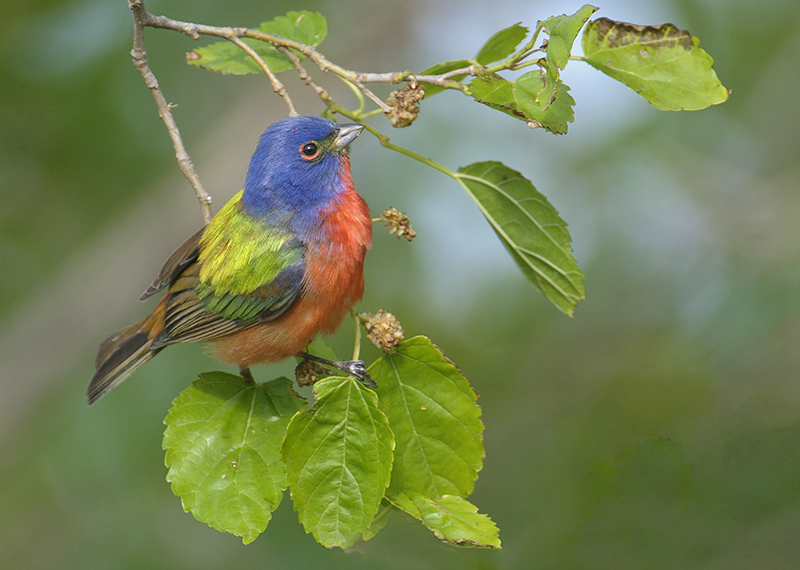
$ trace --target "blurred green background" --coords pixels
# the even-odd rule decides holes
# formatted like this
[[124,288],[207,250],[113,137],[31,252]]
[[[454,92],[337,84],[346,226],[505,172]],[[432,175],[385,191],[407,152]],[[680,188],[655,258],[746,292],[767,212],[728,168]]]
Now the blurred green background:
[[[91,410],[84,402],[97,345],[106,335],[152,309],[135,301],[172,250],[202,222],[192,191],[179,172],[151,97],[130,61],[131,18],[124,0],[34,0],[7,5],[0,26],[0,262],[0,568],[502,568],[709,568],[797,568],[800,563],[800,350],[800,113],[797,108],[800,5],[794,0],[607,0],[597,15],[639,23],[672,22],[699,37],[732,97],[725,105],[694,113],[659,113],[629,90],[576,62],[563,75],[577,101],[575,122],[566,136],[555,137],[449,92],[427,101],[414,127],[390,133],[395,141],[453,168],[479,160],[501,160],[533,181],[570,223],[576,256],[586,274],[587,297],[571,320],[556,311],[526,282],[469,199],[447,178],[381,148],[366,135],[353,146],[354,179],[376,215],[389,204],[408,212],[420,236],[412,245],[377,230],[361,310],[390,309],[410,334],[428,334],[462,369],[482,397],[487,459],[471,500],[499,524],[504,549],[496,553],[443,546],[416,523],[397,514],[377,537],[348,554],[319,547],[301,528],[287,499],[263,536],[247,547],[186,515],[164,479],[161,424],[172,399],[202,371],[220,368],[193,344],[169,349]],[[254,25],[291,9],[320,10],[330,21],[324,54],[346,67],[365,71],[412,70],[471,55],[492,33],[519,20],[532,27],[538,19],[579,9],[580,2],[478,0],[199,2],[148,1],[150,12],[215,25]],[[170,31],[146,30],[147,51],[196,165],[218,208],[239,188],[259,133],[286,112],[264,78],[223,77],[187,67],[182,58],[198,43]],[[319,113],[322,105],[284,74],[302,112]],[[254,371],[261,380],[293,372],[284,364]],[[348,348],[353,333],[347,325],[331,342]],[[347,92],[323,77],[351,105]]]

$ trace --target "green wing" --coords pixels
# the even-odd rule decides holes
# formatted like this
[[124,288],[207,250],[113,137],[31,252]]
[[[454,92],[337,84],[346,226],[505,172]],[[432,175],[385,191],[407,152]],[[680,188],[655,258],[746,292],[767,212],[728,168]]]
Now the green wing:
[[286,309],[298,291],[304,270],[303,245],[291,232],[268,225],[261,219],[254,218],[243,212],[241,206],[241,191],[225,206],[208,226],[200,239],[198,262],[200,266],[199,279],[196,288],[198,298],[204,299],[205,309],[230,319],[249,319],[261,315],[261,320]]
[[303,243],[288,232],[251,217],[242,211],[239,192],[214,218],[211,223],[174,253],[146,293],[169,281],[169,293],[165,307],[165,327],[152,346],[161,346],[177,342],[210,340],[277,317],[290,307],[301,287],[305,269]]

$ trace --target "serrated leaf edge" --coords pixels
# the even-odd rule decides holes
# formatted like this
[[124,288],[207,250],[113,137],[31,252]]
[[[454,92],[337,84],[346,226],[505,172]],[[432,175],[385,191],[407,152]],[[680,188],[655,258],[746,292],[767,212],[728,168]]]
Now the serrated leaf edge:
[[[473,193],[471,189],[462,180],[469,180],[482,184],[493,189],[522,211],[525,215],[547,238],[556,248],[569,258],[574,259],[574,255],[571,249],[567,250],[553,238],[537,220],[524,208],[520,206],[518,201],[510,196],[497,185],[487,180],[476,176],[463,173],[462,170],[479,163],[474,163],[460,169],[456,174],[456,179],[470,196],[495,230],[512,249],[521,257],[532,270],[566,299],[572,303],[573,309],[579,301],[585,297],[566,292],[536,267],[528,262],[520,252],[530,256],[543,262],[565,278],[578,292],[583,288],[571,276],[573,272],[567,272],[555,265],[551,261],[532,251],[521,247],[513,241]],[[531,183],[520,174],[515,172],[517,176],[507,180],[519,179]],[[490,168],[484,175],[494,169],[504,165],[500,162]],[[579,272],[579,276],[583,276],[583,272]],[[571,311],[566,314],[572,315]]]

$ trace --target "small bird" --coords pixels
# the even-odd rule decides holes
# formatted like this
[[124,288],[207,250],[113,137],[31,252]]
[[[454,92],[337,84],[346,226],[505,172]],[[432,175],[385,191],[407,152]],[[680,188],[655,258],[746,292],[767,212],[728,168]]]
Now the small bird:
[[167,292],[151,315],[110,335],[99,347],[95,372],[86,394],[91,405],[170,344],[203,341],[218,360],[238,366],[245,380],[253,381],[249,368],[256,364],[279,361],[297,355],[345,370],[368,384],[372,382],[361,361],[331,362],[303,352],[317,333],[332,334],[352,307],[362,297],[364,288],[363,263],[372,241],[372,221],[368,206],[353,186],[348,149],[364,127],[356,124],[336,124],[324,118],[309,115],[290,117],[272,124],[264,132],[251,159],[243,190],[236,194],[207,225],[194,234],[172,254],[140,299],[144,301],[166,287]]

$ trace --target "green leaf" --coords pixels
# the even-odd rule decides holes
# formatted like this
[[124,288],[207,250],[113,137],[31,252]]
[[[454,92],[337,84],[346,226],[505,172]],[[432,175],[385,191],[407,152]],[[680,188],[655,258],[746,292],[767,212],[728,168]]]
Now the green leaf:
[[727,101],[729,93],[722,85],[713,68],[713,59],[699,47],[699,40],[686,31],[678,30],[672,23],[659,26],[641,26],[599,18],[589,23],[584,31],[582,43],[586,61],[598,70],[630,87],[654,106],[662,110],[698,110]]
[[218,530],[241,536],[246,544],[253,541],[267,526],[273,512],[280,503],[286,480],[280,449],[289,420],[297,411],[305,408],[305,401],[293,395],[290,380],[283,377],[264,384],[247,384],[240,377],[220,372],[204,373],[176,398],[165,420],[166,428],[163,440],[168,479],[175,495],[180,497],[185,511],[191,511],[195,518]]
[[394,439],[384,414],[379,410],[376,395],[352,378],[328,377],[314,384],[317,401],[311,409],[296,414],[289,425],[282,449],[294,506],[305,529],[312,534],[319,543],[327,547],[349,548],[371,526],[390,478]]
[[539,119],[532,119],[548,131],[558,134],[566,134],[568,128],[568,124],[574,121],[574,113],[573,108],[576,102],[569,93],[570,87],[559,80],[557,84],[555,97],[549,107],[543,110]]
[[540,68],[528,72],[520,76],[512,85],[514,91],[517,98],[517,105],[528,114],[532,114],[540,113],[550,106],[553,102],[557,93],[558,79],[556,74],[550,73],[548,69]]
[[393,505],[421,521],[438,539],[453,545],[501,549],[498,528],[487,515],[479,514],[476,507],[464,498],[457,496],[442,496],[435,500],[418,493],[409,492],[390,498]]
[[509,81],[497,74],[489,73],[478,76],[469,85],[471,95],[478,101],[486,105],[504,112],[519,119],[527,121],[531,127],[542,127],[551,132],[561,134],[567,133],[568,123],[574,119],[573,108],[575,101],[568,93],[569,87],[547,70],[539,68],[524,74],[515,81]]
[[[451,71],[468,67],[472,64],[469,60],[458,60],[456,61],[449,61],[436,64],[421,72],[420,75],[438,75],[450,72]],[[425,88],[425,98],[429,97],[444,90],[445,89],[436,85],[424,84]],[[460,81],[466,77],[465,75],[459,75],[450,78],[455,81]]]
[[387,494],[396,495],[403,492],[414,491],[434,498],[445,494],[468,495],[472,492],[483,458],[481,410],[477,404],[477,396],[457,367],[443,356],[440,350],[426,337],[418,336],[399,343],[394,353],[385,355],[369,367],[369,373],[376,380],[380,406],[387,416],[396,441],[395,456],[391,479]]
[[[205,47],[198,48],[186,54],[186,62],[190,65],[223,74],[241,75],[263,73],[256,61],[234,44],[227,41],[221,41]],[[245,38],[241,40],[253,49],[264,61],[271,70],[277,73],[291,68],[291,62],[282,54],[269,45],[254,39]]]
[[552,73],[548,70],[534,70],[519,77],[515,82],[517,93],[522,95],[519,104],[525,112],[530,126],[535,127],[542,127],[546,130],[558,134],[567,134],[568,124],[574,120],[573,108],[575,101],[569,93],[569,87],[557,78],[557,72]]
[[485,73],[472,80],[469,86],[471,95],[478,101],[486,105],[499,110],[523,120],[529,119],[520,107],[516,92],[516,84],[495,73]]
[[292,40],[306,45],[317,46],[323,41],[327,33],[327,23],[325,17],[320,13],[303,10],[301,11],[289,11],[283,16],[277,17],[270,21],[261,23],[256,29],[260,31]]
[[[468,67],[474,63],[485,65],[504,59],[512,54],[521,41],[525,39],[529,29],[517,23],[494,34],[482,47],[473,60],[465,59],[440,63],[430,67],[419,74],[422,75],[437,75]],[[435,85],[425,84],[425,97],[429,97],[443,91],[443,88]],[[466,74],[452,77],[453,81],[460,81],[464,79]]]
[[567,64],[574,41],[581,29],[589,18],[599,8],[589,5],[585,5],[574,14],[570,16],[564,15],[551,17],[544,21],[545,28],[550,37],[546,50],[548,64],[563,70]]
[[499,162],[489,161],[476,163],[460,168],[457,179],[477,204],[523,273],[558,309],[571,316],[577,303],[584,298],[583,275],[573,255],[567,225],[560,217],[557,211],[533,185],[519,173]]
[[527,36],[529,29],[517,23],[494,34],[482,47],[474,58],[477,63],[484,66],[505,59],[514,52],[516,48]]
[[[187,54],[187,64],[225,74],[250,74],[263,72],[255,60],[233,43],[226,41],[222,41],[192,51]],[[270,21],[261,23],[256,30],[290,39],[307,45],[316,46],[321,43],[327,32],[327,24],[325,19],[320,13],[305,11],[290,11],[286,15],[277,17]],[[241,40],[253,49],[264,61],[271,70],[276,73],[293,68],[293,65],[285,55],[269,44],[256,39],[245,38]],[[300,53],[296,52],[299,57],[304,57]]]

